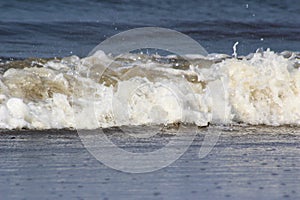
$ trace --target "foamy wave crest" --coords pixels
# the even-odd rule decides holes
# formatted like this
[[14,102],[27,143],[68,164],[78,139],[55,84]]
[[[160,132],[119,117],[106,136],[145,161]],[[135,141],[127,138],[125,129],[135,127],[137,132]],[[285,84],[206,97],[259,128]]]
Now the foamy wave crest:
[[184,123],[191,123],[200,126],[206,126],[210,123],[230,124],[235,123],[278,125],[289,124],[300,125],[300,61],[299,54],[294,52],[284,52],[280,54],[268,50],[263,52],[258,52],[245,57],[233,58],[227,55],[213,54],[206,57],[198,55],[187,55],[183,58],[175,55],[166,56],[135,54],[125,54],[114,57],[99,51],[90,57],[82,58],[75,56],[58,59],[45,60],[41,59],[18,61],[2,63],[2,72],[0,76],[0,128],[4,129],[27,128],[31,129],[72,128],[90,129],[126,125],[138,125]]

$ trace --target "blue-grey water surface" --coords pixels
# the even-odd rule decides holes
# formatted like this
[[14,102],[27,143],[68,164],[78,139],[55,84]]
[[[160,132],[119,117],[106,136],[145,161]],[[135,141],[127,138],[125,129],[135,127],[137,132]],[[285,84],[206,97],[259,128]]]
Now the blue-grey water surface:
[[13,0],[7,1],[1,0],[0,5],[0,58],[53,57],[62,57],[73,54],[80,56],[86,56],[91,49],[106,38],[122,31],[137,27],[152,26],[164,27],[177,30],[190,36],[195,39],[206,48],[209,53],[222,53],[231,54],[233,44],[239,40],[238,53],[243,55],[253,52],[258,48],[269,48],[278,52],[285,50],[299,51],[300,41],[300,2],[296,0],[281,1],[277,0],[259,1],[232,0],[228,1],[194,1],[168,0],[160,1],[156,0],[152,1],[146,0],[139,1],[113,0],[102,1],[96,0],[47,0],[43,1],[39,0],[29,1]]

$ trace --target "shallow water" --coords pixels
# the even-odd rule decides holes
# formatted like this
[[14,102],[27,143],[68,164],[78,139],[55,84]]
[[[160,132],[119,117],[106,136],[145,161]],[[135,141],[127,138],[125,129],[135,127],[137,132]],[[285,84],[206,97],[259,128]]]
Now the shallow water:
[[[144,174],[130,174],[117,171],[107,167],[93,157],[83,146],[76,132],[67,130],[34,131],[30,130],[14,131],[1,131],[0,138],[1,153],[0,174],[0,191],[2,199],[64,198],[95,199],[129,199],[136,198],[151,199],[155,198],[176,199],[298,199],[300,195],[299,185],[300,173],[300,160],[299,147],[300,133],[298,128],[288,127],[245,126],[225,127],[215,126],[201,129],[187,152],[179,159],[169,166],[158,171]],[[129,143],[125,135],[115,135],[113,130],[106,134],[120,142],[124,142],[130,151],[152,150],[160,144],[165,141],[166,135],[157,138],[156,143],[151,142]],[[218,143],[210,153],[203,160],[197,157],[200,148],[205,134],[210,134],[217,131],[221,133]],[[148,131],[151,127],[140,127],[140,132]]]

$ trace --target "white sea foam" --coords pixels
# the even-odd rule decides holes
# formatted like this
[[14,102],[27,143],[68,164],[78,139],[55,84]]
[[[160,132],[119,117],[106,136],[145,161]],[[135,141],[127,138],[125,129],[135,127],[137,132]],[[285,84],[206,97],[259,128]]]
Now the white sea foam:
[[180,122],[197,124],[199,126],[205,126],[210,123],[217,123],[226,124],[240,122],[248,124],[259,124],[278,125],[289,124],[300,125],[300,72],[298,66],[299,58],[292,53],[288,56],[280,55],[269,50],[264,52],[258,52],[250,56],[242,58],[230,58],[225,55],[214,54],[207,57],[191,55],[185,57],[189,62],[179,59],[175,56],[159,57],[151,57],[144,55],[121,55],[116,58],[106,55],[102,52],[98,52],[92,56],[81,59],[76,56],[46,62],[43,67],[9,68],[0,77],[0,128],[8,129],[21,128],[39,129],[60,128],[79,128],[92,129],[96,128],[126,125],[165,124]]

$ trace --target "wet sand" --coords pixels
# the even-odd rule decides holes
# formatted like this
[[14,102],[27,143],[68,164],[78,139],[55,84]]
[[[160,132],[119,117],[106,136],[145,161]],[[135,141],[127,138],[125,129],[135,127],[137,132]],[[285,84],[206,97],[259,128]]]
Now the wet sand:
[[[64,130],[32,131],[28,130],[14,131],[0,131],[0,199],[145,199],[288,199],[300,199],[300,128],[286,127],[255,127],[210,127],[201,129],[187,152],[178,160],[169,166],[158,171],[144,174],[131,174],[117,171],[102,164],[93,157],[84,147],[76,131]],[[217,144],[207,157],[201,159],[197,157],[204,135],[214,131],[220,131],[221,135]],[[117,137],[122,140],[122,135],[115,136],[113,129],[106,133],[112,138]],[[151,148],[151,145],[144,145],[140,143],[130,148]],[[161,138],[168,138],[168,135],[162,135]]]

